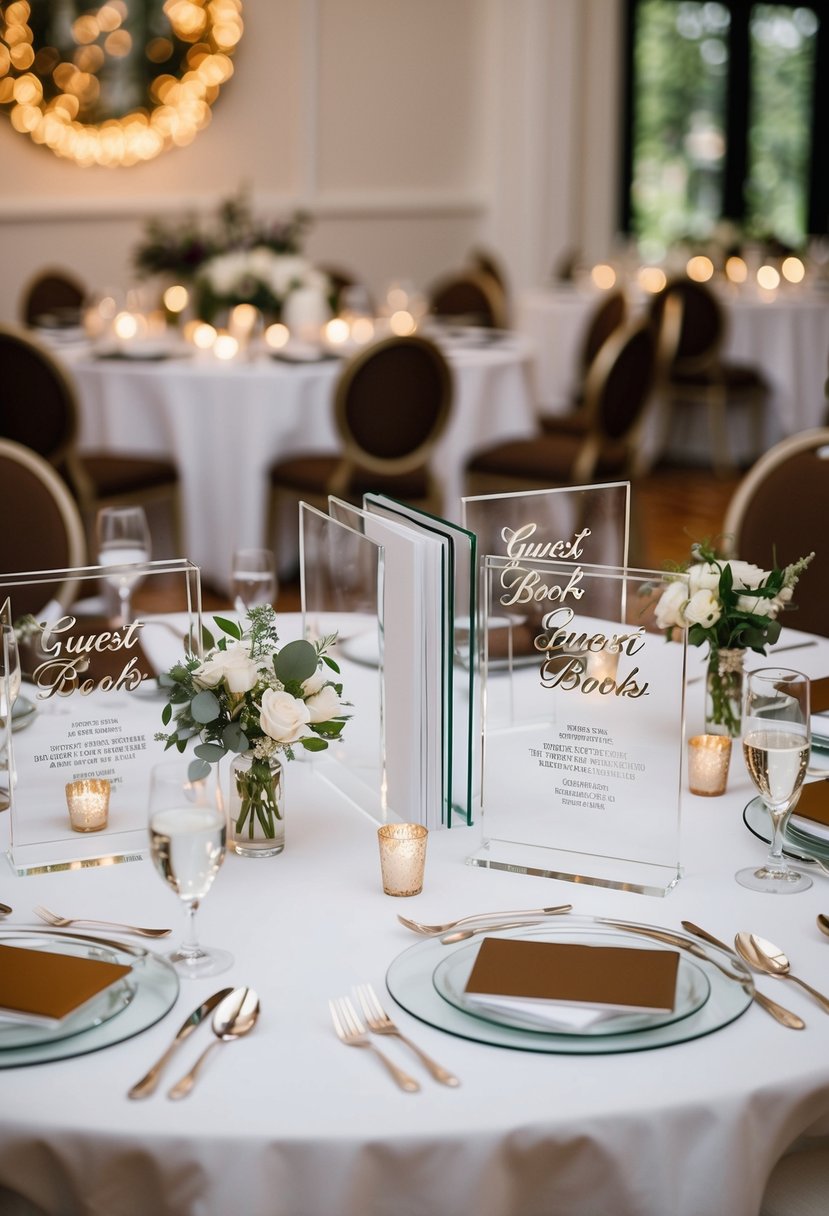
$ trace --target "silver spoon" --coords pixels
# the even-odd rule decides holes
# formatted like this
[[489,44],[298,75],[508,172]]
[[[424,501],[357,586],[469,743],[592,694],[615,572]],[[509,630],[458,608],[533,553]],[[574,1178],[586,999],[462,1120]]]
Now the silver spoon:
[[746,962],[755,969],[777,978],[788,978],[798,984],[812,995],[826,1012],[829,1013],[829,999],[791,972],[791,966],[788,958],[779,947],[757,935],[741,932],[735,936],[735,946],[737,951]]
[[818,914],[816,920],[817,925],[820,931],[827,936],[829,936],[829,918],[824,914]]
[[248,1033],[256,1023],[260,1011],[259,999],[255,991],[249,988],[235,988],[217,1007],[212,1020],[212,1028],[215,1038],[202,1053],[191,1068],[168,1092],[168,1098],[176,1100],[185,1097],[191,1091],[207,1057],[215,1047],[224,1042],[229,1042]]

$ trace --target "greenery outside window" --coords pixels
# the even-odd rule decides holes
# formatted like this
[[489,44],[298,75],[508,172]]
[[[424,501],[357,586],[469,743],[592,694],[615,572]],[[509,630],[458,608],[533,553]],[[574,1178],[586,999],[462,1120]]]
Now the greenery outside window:
[[826,0],[761,2],[751,0],[628,0],[627,81],[622,227],[656,251],[680,240],[705,239],[723,219],[731,221],[750,239],[772,240],[789,247],[803,246],[808,235],[826,233],[829,213],[829,169],[825,152],[829,140],[829,6]]

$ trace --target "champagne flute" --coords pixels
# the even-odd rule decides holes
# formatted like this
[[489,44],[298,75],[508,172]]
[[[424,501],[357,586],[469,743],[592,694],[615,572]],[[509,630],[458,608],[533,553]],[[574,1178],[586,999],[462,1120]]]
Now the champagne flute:
[[277,583],[273,552],[267,549],[251,548],[242,548],[234,551],[232,562],[231,583],[231,591],[235,610],[242,616],[251,608],[260,605],[275,603],[277,592]]
[[763,866],[743,868],[735,876],[740,884],[752,890],[770,893],[795,893],[812,887],[811,878],[789,869],[782,847],[785,828],[802,786],[810,754],[810,687],[808,677],[798,672],[781,668],[764,668],[748,674],[744,702],[742,736],[743,754],[750,777],[756,786],[771,817],[772,831],[768,856]]
[[168,957],[182,977],[199,978],[220,974],[232,965],[233,957],[228,951],[201,946],[196,937],[195,918],[200,902],[211,888],[216,874],[225,857],[226,835],[226,818],[217,771],[213,769],[207,778],[196,781],[189,780],[186,762],[180,760],[158,764],[151,771],[149,802],[149,828],[151,855],[159,873],[184,903],[187,915],[185,939]]
[[[123,508],[109,507],[99,510],[96,523],[98,558],[99,565],[107,567],[139,566],[149,561],[151,550],[150,531],[143,507],[133,506]],[[121,623],[125,625],[131,622],[131,601],[133,589],[142,579],[140,571],[120,570],[107,577],[107,582],[116,589],[120,600]]]
[[0,629],[0,730],[2,734],[2,745],[0,745],[0,767],[8,772],[8,788],[0,788],[0,811],[8,809],[11,803],[11,792],[15,779],[13,755],[12,730],[13,707],[20,692],[22,678],[18,646],[14,627],[9,624],[1,624]]

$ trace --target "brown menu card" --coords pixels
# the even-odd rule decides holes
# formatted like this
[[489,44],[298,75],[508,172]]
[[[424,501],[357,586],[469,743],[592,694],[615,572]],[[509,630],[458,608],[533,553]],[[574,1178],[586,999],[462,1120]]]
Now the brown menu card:
[[0,1017],[46,1025],[55,1025],[128,974],[131,966],[73,955],[0,944]]
[[791,819],[792,826],[824,840],[829,840],[829,780],[823,779],[803,785]]
[[521,1000],[650,1012],[672,1010],[674,1006],[679,955],[675,951],[604,946],[559,942],[493,938],[484,938],[466,985],[467,996],[517,998]]
[[[820,714],[829,711],[829,676],[810,680],[810,709],[812,714]],[[827,723],[827,733],[829,733],[829,723]]]

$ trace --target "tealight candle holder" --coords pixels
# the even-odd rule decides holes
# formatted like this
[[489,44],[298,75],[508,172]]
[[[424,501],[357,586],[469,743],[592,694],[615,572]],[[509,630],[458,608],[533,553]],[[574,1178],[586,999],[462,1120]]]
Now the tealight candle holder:
[[67,805],[72,829],[79,832],[93,832],[102,830],[107,827],[111,784],[107,779],[89,778],[67,783],[65,788]]
[[414,896],[422,892],[428,829],[420,824],[401,823],[383,825],[378,830],[382,880],[384,894],[400,897]]
[[688,779],[690,793],[703,796],[718,796],[725,793],[729,768],[732,742],[730,736],[705,734],[691,737],[688,741]]

